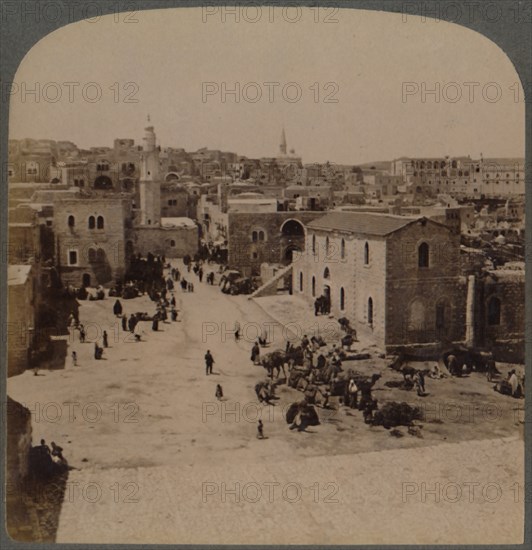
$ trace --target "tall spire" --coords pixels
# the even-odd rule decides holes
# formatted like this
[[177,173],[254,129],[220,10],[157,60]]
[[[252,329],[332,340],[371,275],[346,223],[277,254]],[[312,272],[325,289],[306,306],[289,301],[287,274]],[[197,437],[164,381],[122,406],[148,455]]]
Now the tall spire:
[[286,155],[287,151],[287,145],[284,127],[282,129],[281,140],[279,148],[280,152],[282,155]]

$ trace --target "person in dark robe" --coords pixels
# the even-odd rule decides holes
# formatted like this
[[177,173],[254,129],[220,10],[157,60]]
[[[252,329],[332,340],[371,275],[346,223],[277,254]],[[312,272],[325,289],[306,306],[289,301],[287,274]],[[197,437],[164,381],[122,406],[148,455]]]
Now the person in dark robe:
[[117,299],[114,304],[113,308],[113,312],[115,316],[120,317],[122,314],[122,306],[120,300]]

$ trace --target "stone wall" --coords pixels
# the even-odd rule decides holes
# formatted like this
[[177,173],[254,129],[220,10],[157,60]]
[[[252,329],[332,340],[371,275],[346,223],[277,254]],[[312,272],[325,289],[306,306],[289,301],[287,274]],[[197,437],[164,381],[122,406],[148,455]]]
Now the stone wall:
[[181,258],[187,254],[192,256],[197,253],[199,240],[198,227],[171,227],[149,226],[138,226],[134,232],[134,248],[135,252],[145,256],[150,252],[155,255],[163,255],[167,258]]
[[6,328],[7,336],[8,358],[8,376],[13,376],[22,373],[29,365],[29,353],[31,341],[31,332],[35,330],[35,310],[34,306],[35,300],[33,271],[31,271],[28,277],[19,284],[8,284],[8,322]]
[[[228,213],[228,243],[229,265],[241,271],[246,275],[255,274],[260,274],[260,265],[265,262],[289,264],[291,250],[303,250],[305,245],[303,228],[303,235],[283,234],[282,229],[284,223],[290,220],[294,220],[304,225],[318,217],[323,216],[322,212],[304,212],[242,213]],[[264,235],[264,240],[253,240],[253,231],[258,233],[262,231]]]
[[[466,319],[467,280],[461,274],[459,236],[443,225],[428,220],[412,224],[388,236],[387,256],[386,315],[386,345],[420,344],[464,341],[465,335]],[[428,267],[419,267],[419,248],[422,243],[428,244]]]
[[[475,314],[477,331],[476,340],[481,345],[496,350],[501,360],[524,362],[525,322],[525,272],[495,270],[482,279],[477,281],[477,289]],[[498,323],[490,323],[489,314],[489,303],[492,298],[498,299],[500,304],[500,317]]]
[[[128,198],[108,196],[106,197],[60,200],[54,203],[54,220],[53,225],[56,238],[56,253],[63,283],[79,286],[90,277],[90,286],[108,285],[124,275],[127,263],[126,252],[127,241],[131,239],[131,202]],[[97,220],[100,215],[103,219],[103,228],[89,228],[89,218],[93,217]],[[69,216],[74,216],[74,226],[69,226]],[[72,262],[71,252],[75,252],[76,262]]]
[[[379,346],[383,346],[385,337],[385,311],[386,243],[385,238],[356,236],[352,234],[313,230],[307,233],[305,252],[294,260],[293,283],[293,294],[301,294],[309,303],[313,303],[315,298],[323,294],[330,293],[331,313],[336,317],[347,317],[358,331],[370,333]],[[365,263],[366,242],[368,246],[368,264]],[[301,291],[301,279],[303,279],[303,287]]]

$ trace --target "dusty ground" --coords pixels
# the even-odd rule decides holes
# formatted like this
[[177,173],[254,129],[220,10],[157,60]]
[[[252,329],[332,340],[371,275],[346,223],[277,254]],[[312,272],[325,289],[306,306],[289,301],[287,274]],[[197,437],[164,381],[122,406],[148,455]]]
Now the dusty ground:
[[[301,434],[290,431],[283,417],[283,408],[302,394],[280,385],[276,407],[258,406],[252,386],[265,375],[261,367],[253,366],[248,356],[258,328],[273,321],[258,304],[243,296],[229,297],[191,276],[196,290],[191,294],[175,291],[181,310],[181,322],[161,324],[157,333],[145,322],[143,342],[137,343],[123,331],[112,313],[113,299],[81,303],[80,318],[87,328],[88,343],[80,344],[76,334],[70,339],[65,370],[43,371],[36,377],[30,371],[8,380],[8,394],[32,410],[34,442],[41,438],[58,443],[74,469],[70,473],[56,537],[57,542],[113,542],[356,543],[401,542],[405,543],[500,542],[519,542],[522,531],[523,504],[510,488],[523,481],[522,402],[495,393],[484,377],[474,374],[463,379],[426,380],[427,397],[385,386],[386,381],[401,379],[400,375],[385,368],[382,360],[357,361],[354,369],[384,374],[373,391],[380,404],[392,399],[422,406],[426,416],[418,438],[401,429],[402,437],[393,437],[387,430],[365,426],[359,412],[344,409],[320,411],[321,425]],[[478,483],[480,497],[431,503],[420,493],[421,483]],[[251,493],[235,503],[223,490],[236,484],[280,483],[280,495],[271,502],[264,496],[255,503]],[[93,341],[105,329],[111,342],[102,362],[93,360]],[[154,312],[150,299],[121,300],[126,312]],[[307,496],[293,502],[281,490],[291,482],[306,487]],[[490,482],[504,490],[502,497],[487,505],[481,490]],[[216,361],[213,376],[205,376],[203,354],[210,348]],[[236,344],[232,334],[235,320],[242,325],[244,339]],[[256,439],[256,421],[263,418],[267,440]],[[277,325],[273,347],[284,347],[283,330]],[[224,401],[215,400],[215,385],[223,385]],[[335,492],[338,503],[325,502],[324,491]],[[71,365],[70,351],[78,352],[78,366]],[[423,522],[440,521],[432,530]],[[413,492],[405,503],[405,486]],[[388,519],[396,513],[397,523]]]

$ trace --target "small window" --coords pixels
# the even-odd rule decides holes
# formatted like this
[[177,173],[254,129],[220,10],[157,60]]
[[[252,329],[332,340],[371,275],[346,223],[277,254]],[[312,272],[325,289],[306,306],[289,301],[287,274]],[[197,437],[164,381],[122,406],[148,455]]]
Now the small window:
[[96,221],[94,216],[90,216],[88,220],[88,228],[90,229],[94,229],[96,225]]
[[259,231],[258,234],[258,240],[260,241],[264,241],[265,239],[265,232],[263,231]]
[[364,246],[364,263],[365,265],[369,265],[369,244],[367,241]]
[[423,268],[428,268],[429,266],[429,247],[427,243],[421,243],[418,248],[418,267]]
[[299,274],[299,289],[302,293],[303,289],[303,274],[301,271]]
[[75,217],[73,215],[69,215],[68,218],[68,226],[72,228],[75,226]]
[[341,258],[342,260],[345,259],[345,241],[343,238],[341,241]]
[[175,240],[171,240],[170,242],[170,246],[173,247],[177,246],[176,245],[176,244]]
[[77,255],[77,251],[73,250],[70,250],[68,260],[69,258],[69,265],[76,265],[78,261]]
[[104,227],[104,220],[103,216],[98,216],[97,219],[97,228],[99,229],[103,229]]
[[340,308],[343,312],[345,309],[345,292],[343,286],[340,290]]
[[373,325],[373,301],[371,297],[369,297],[367,307],[368,307],[367,312],[368,325]]
[[316,291],[316,280],[314,276],[312,278],[312,296],[315,297]]
[[316,236],[314,235],[312,235],[312,253],[315,254],[316,254]]
[[326,237],[325,244],[325,251],[326,259],[328,258],[330,249],[330,242],[329,237]]
[[252,234],[252,242],[257,242],[258,240],[258,233],[257,231],[253,231]]

